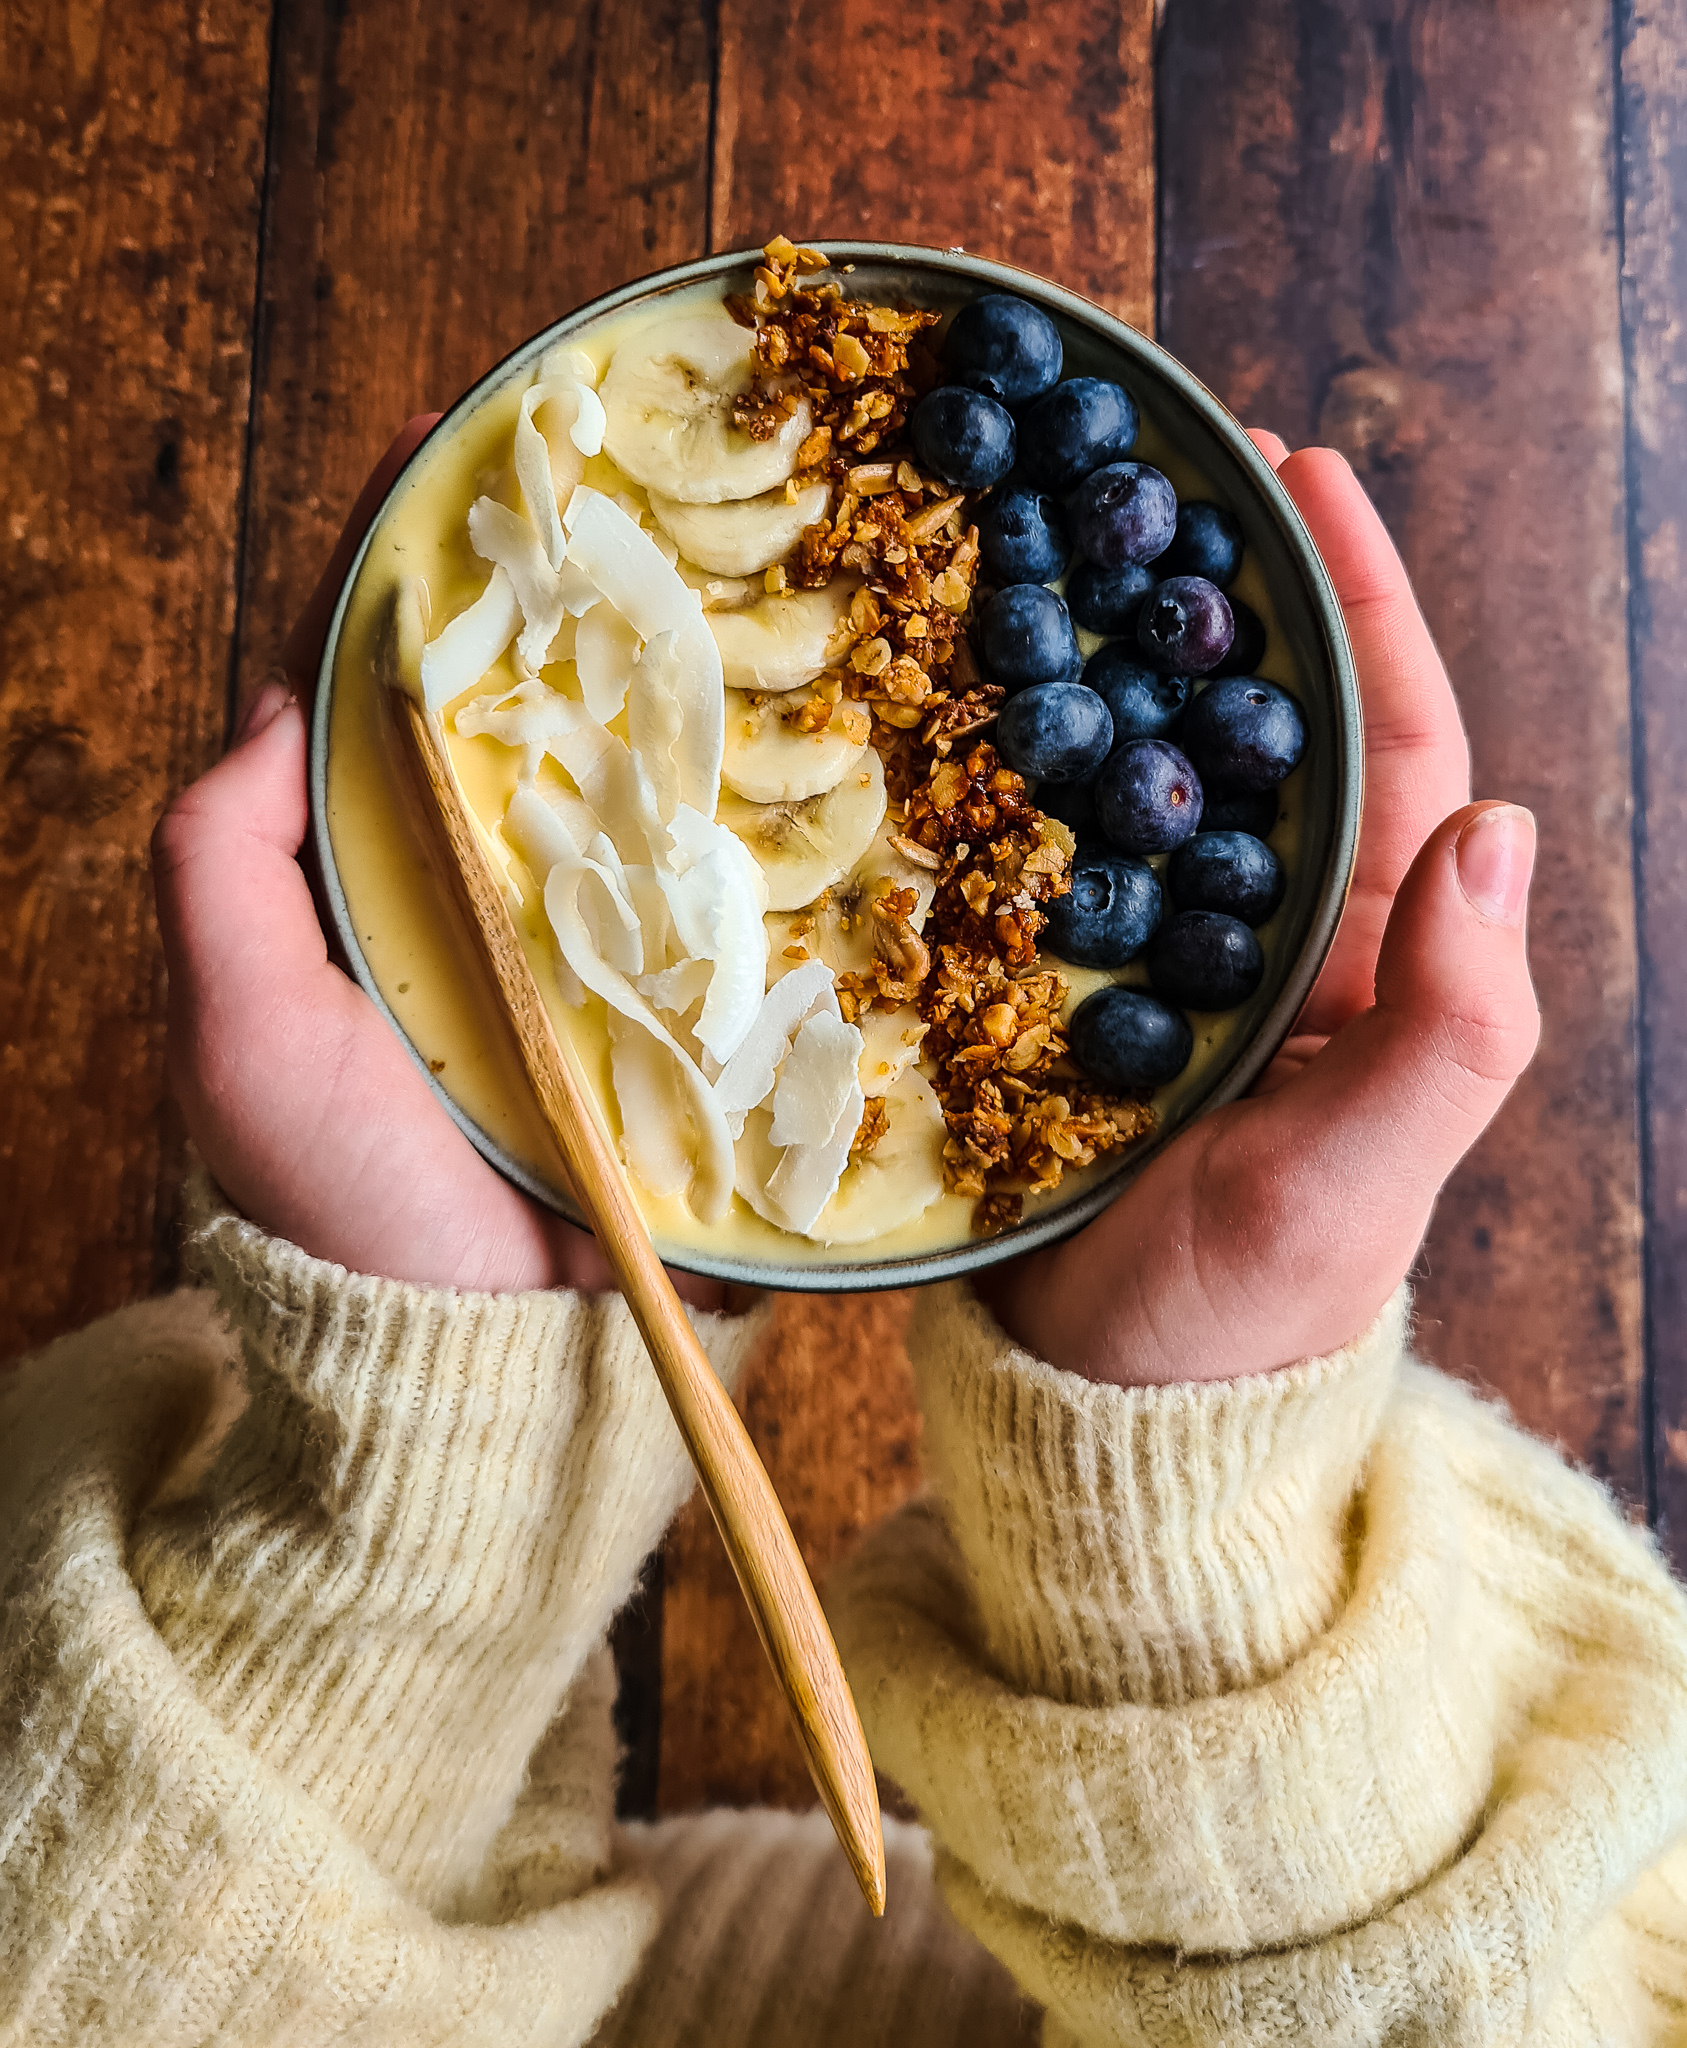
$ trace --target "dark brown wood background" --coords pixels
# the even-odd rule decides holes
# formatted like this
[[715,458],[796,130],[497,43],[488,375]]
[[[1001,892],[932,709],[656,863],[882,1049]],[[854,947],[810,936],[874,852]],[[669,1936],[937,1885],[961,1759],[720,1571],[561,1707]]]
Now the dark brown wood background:
[[[1248,420],[1347,451],[1385,510],[1450,663],[1474,742],[1479,792],[1528,801],[1542,822],[1532,941],[1547,1027],[1538,1063],[1442,1202],[1421,1264],[1425,1346],[1611,1480],[1687,1564],[1687,471],[1686,0],[1637,13],[1629,0],[1172,0],[1158,38],[1147,0],[622,0],[618,6],[392,0],[167,0],[125,11],[96,0],[20,0],[0,15],[0,438],[9,497],[0,551],[0,878],[10,930],[0,969],[0,1355],[18,1351],[169,1280],[181,1146],[161,1090],[162,987],[144,849],[161,803],[217,754],[232,714],[266,669],[370,462],[409,413],[446,402],[521,336],[622,277],[776,230],[956,243],[1061,276],[1160,336]],[[810,1796],[712,1533],[688,1511],[619,1635],[632,1808]],[[906,1297],[782,1304],[743,1401],[817,1574],[918,1480],[918,1441],[902,1344]]]

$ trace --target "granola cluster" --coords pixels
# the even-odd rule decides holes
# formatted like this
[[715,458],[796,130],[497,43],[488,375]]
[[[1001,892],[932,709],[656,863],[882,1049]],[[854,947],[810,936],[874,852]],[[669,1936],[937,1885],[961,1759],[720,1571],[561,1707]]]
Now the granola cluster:
[[[916,891],[890,890],[872,906],[872,969],[838,978],[844,1018],[914,1003],[928,1028],[921,1052],[949,1125],[944,1164],[950,1190],[974,1197],[973,1229],[991,1233],[1018,1221],[1025,1193],[1054,1188],[1064,1170],[1135,1141],[1153,1127],[1146,1104],[1097,1094],[1072,1069],[1060,1020],[1065,978],[1037,964],[1045,903],[1067,891],[1074,843],[1068,828],[1038,812],[1019,777],[978,736],[993,720],[1006,693],[981,679],[967,637],[980,560],[967,495],[922,474],[905,432],[909,411],[939,373],[921,338],[939,315],[846,299],[837,283],[816,281],[826,257],[780,237],[767,245],[753,293],[727,303],[756,336],[757,377],[733,410],[736,425],[766,439],[805,397],[814,423],[799,455],[798,485],[823,479],[831,487],[826,516],[804,533],[789,576],[801,588],[822,588],[840,573],[860,580],[850,602],[850,647],[792,718],[867,717],[869,737],[883,760],[898,850],[932,875],[935,891],[923,930],[915,930]],[[883,1132],[869,1107],[854,1149],[867,1152]]]

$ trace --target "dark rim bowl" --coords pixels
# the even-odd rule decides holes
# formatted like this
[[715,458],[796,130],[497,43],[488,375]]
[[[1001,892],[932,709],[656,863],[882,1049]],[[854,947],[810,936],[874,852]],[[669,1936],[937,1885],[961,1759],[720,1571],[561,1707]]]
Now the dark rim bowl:
[[[984,288],[1010,291],[1037,303],[1057,321],[1068,349],[1068,372],[1111,374],[1127,383],[1144,414],[1238,514],[1296,662],[1313,740],[1303,769],[1301,848],[1284,911],[1293,928],[1270,949],[1263,1015],[1214,1062],[1203,1091],[1148,1143],[1123,1155],[1066,1202],[1055,1202],[1012,1230],[948,1249],[859,1261],[804,1264],[756,1261],[658,1241],[665,1259],[691,1272],[729,1282],[826,1292],[903,1287],[963,1275],[1060,1240],[1095,1218],[1194,1116],[1242,1096],[1261,1075],[1292,1027],[1333,941],[1348,889],[1357,840],[1363,781],[1362,721],[1351,652],[1331,580],[1293,504],[1237,420],[1195,377],[1155,343],[1084,298],[1033,274],[963,253],[879,242],[824,242],[835,264],[853,266],[852,291],[947,307]],[[511,1157],[465,1114],[436,1079],[386,1003],[366,962],[339,875],[327,821],[328,746],[336,654],[351,592],[374,534],[426,450],[456,429],[492,389],[529,370],[551,344],[609,315],[707,280],[748,289],[759,250],[712,256],[628,284],[574,311],[516,349],[447,411],[390,487],[341,588],[322,657],[312,726],[310,764],[312,832],[334,935],[351,972],[410,1050],[442,1105],[488,1161],[531,1196],[577,1223],[584,1220],[569,1198]]]

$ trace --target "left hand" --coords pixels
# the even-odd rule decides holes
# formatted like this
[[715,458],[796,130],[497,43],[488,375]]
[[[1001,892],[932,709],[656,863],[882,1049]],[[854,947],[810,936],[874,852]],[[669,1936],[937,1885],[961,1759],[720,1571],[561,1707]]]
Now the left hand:
[[[168,1070],[191,1136],[215,1179],[247,1217],[315,1255],[364,1273],[431,1285],[502,1291],[561,1286],[600,1290],[613,1284],[596,1241],[528,1200],[482,1159],[440,1105],[404,1046],[358,987],[331,962],[298,855],[307,827],[305,712],[331,613],[352,555],[392,480],[434,422],[432,415],[410,421],[377,466],[285,651],[287,680],[268,683],[253,703],[228,756],[172,802],[153,835],[155,887],[169,977]],[[713,1283],[675,1274],[680,1293],[698,1306],[719,1307],[725,1291]]]
[[1064,1244],[995,1269],[978,1288],[1011,1335],[1050,1362],[1096,1380],[1133,1384],[1232,1378],[1330,1352],[1365,1331],[1409,1270],[1443,1181],[1497,1111],[1537,1044],[1538,1016],[1527,969],[1524,919],[1535,841],[1533,818],[1512,805],[1470,805],[1468,754],[1449,683],[1387,532],[1346,463],[1329,449],[1289,454],[1273,436],[1255,435],[1305,519],[1336,585],[1356,657],[1366,722],[1367,800],[1352,890],[1334,946],[1293,1035],[1252,1096],[1195,1121],[1093,1224]]

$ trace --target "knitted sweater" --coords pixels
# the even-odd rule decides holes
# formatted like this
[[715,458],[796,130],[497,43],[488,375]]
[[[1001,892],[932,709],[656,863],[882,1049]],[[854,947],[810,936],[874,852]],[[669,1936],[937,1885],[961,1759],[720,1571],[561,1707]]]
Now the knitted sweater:
[[[877,1763],[910,1794],[929,1831],[888,1824],[889,1913],[869,1921],[821,1818],[732,1813],[616,1830],[605,1628],[690,1483],[683,1452],[619,1300],[431,1293],[326,1267],[225,1212],[199,1229],[191,1251],[205,1287],[111,1317],[29,1361],[0,1388],[0,2044],[433,2045],[995,2048],[1007,2043],[1577,2043],[1687,2040],[1687,1606],[1655,1556],[1595,1486],[1406,1355],[1403,1304],[1346,1351],[1248,1382],[1127,1392],[1089,1385],[1019,1352],[961,1291],[926,1296],[913,1330],[932,1492],[877,1531],[828,1594]],[[699,1316],[701,1336],[730,1380],[757,1323]]]

